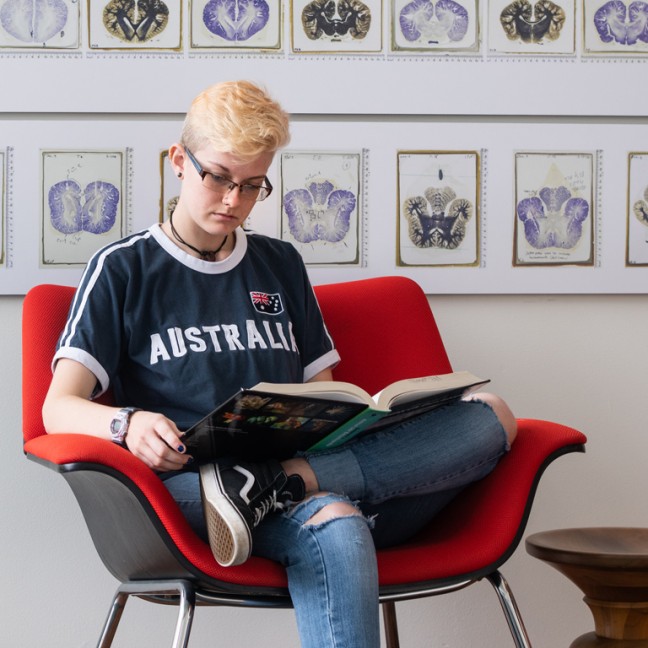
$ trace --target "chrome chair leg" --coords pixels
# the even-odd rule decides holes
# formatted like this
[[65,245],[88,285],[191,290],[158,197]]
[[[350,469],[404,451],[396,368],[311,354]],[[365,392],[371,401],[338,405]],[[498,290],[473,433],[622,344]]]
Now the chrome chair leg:
[[120,591],[119,587],[113,599],[113,600],[107,617],[102,630],[97,646],[97,648],[110,648],[113,640],[125,606],[129,595]]
[[187,648],[189,639],[195,606],[195,590],[189,581],[180,580],[165,582],[138,582],[126,583],[119,586],[115,595],[100,637],[97,648],[110,648],[129,596],[151,597],[170,595],[174,598],[170,602],[177,603],[179,607],[172,648]]
[[530,641],[512,592],[507,582],[503,576],[499,571],[495,571],[486,577],[495,589],[509,626],[512,635],[517,648],[532,648]]
[[384,601],[381,603],[383,616],[383,623],[385,632],[386,648],[400,648],[395,603],[394,601]]
[[192,586],[191,588],[181,588],[180,593],[179,610],[175,633],[174,637],[173,648],[187,648],[189,639],[195,606],[195,593]]

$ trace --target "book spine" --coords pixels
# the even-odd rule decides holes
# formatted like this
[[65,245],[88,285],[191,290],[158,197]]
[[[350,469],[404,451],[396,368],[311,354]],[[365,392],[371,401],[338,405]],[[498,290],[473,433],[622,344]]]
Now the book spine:
[[350,440],[366,429],[390,412],[368,408],[364,410],[330,434],[309,448],[309,450],[320,450],[332,448],[340,445]]

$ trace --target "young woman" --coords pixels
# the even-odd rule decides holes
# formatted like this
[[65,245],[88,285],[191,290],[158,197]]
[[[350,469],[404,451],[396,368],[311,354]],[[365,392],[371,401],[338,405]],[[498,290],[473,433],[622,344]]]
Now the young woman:
[[[199,466],[185,451],[181,432],[238,389],[261,381],[296,382],[330,379],[339,356],[325,326],[301,258],[290,244],[243,230],[243,224],[255,204],[273,192],[267,174],[275,153],[289,142],[288,116],[260,87],[245,81],[213,85],[195,98],[187,114],[179,141],[169,148],[169,162],[182,183],[178,204],[169,219],[108,246],[93,255],[84,272],[55,356],[53,380],[42,412],[48,433],[75,432],[99,436],[121,444],[159,474],[197,533],[209,543],[217,561],[225,566],[241,563],[253,553],[281,562],[286,567],[303,647],[347,646],[379,648],[379,607],[375,548],[403,541],[423,526],[464,487],[490,473],[517,434],[515,420],[507,405],[494,394],[479,394],[330,451],[300,455],[285,461],[250,462],[227,456]],[[110,386],[120,407],[103,406],[94,400]]]

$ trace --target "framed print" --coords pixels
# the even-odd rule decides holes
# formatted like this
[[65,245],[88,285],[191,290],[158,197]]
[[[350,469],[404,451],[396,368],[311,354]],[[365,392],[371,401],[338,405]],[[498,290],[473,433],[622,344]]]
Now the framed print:
[[182,42],[182,0],[114,0],[104,1],[88,0],[87,6],[89,30],[89,46],[91,50],[180,50]]
[[626,266],[648,266],[648,152],[641,153],[630,153],[628,157],[628,181],[627,236]]
[[488,50],[493,53],[547,55],[574,55],[576,50],[575,41],[575,0],[535,0],[490,0],[488,4]]
[[42,150],[41,154],[42,202],[41,227],[42,238],[41,266],[75,266],[85,264],[96,250],[107,244],[123,237],[126,233],[126,212],[124,199],[126,180],[126,151]]
[[361,264],[361,153],[327,152],[284,152],[281,156],[280,180],[282,201],[281,238],[292,243],[301,254],[306,264]]
[[648,7],[645,2],[633,0],[583,0],[583,12],[584,30],[583,49],[585,54],[604,54],[608,53],[630,55],[643,55],[648,54]]
[[219,48],[235,50],[247,49],[266,50],[277,50],[281,48],[282,20],[282,12],[281,3],[271,0],[192,0],[190,4],[190,48]]
[[292,40],[292,52],[299,53],[373,53],[382,51],[382,19],[383,11],[382,0],[291,0],[291,12],[290,17]]
[[391,0],[391,15],[392,51],[433,52],[444,52],[479,51],[479,9],[478,0]]
[[520,152],[515,154],[515,192],[514,265],[594,265],[594,153],[560,153]]
[[79,27],[80,21],[80,12],[78,0],[54,0],[35,2],[26,2],[22,0],[5,0],[0,9],[0,48],[77,49],[80,45]]
[[398,266],[476,266],[479,262],[479,211],[480,157],[477,151],[400,151],[397,155],[398,194],[397,262]]

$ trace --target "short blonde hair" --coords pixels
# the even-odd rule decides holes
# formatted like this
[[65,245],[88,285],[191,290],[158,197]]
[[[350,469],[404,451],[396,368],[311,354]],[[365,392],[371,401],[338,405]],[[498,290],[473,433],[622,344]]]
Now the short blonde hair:
[[181,144],[191,150],[197,150],[207,143],[213,146],[216,151],[231,154],[244,162],[252,160],[261,154],[269,152],[273,153],[287,144],[290,139],[288,114],[262,89],[249,81],[233,81],[215,84],[204,90],[193,101],[184,121],[181,137]]

